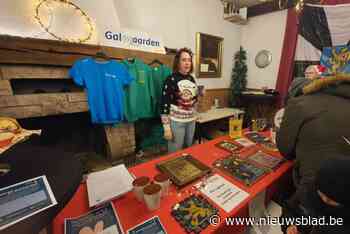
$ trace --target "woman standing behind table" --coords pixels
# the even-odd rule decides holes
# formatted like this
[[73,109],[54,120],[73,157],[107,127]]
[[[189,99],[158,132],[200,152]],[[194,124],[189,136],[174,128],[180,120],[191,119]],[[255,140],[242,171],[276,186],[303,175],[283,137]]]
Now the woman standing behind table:
[[162,97],[161,108],[162,121],[164,129],[164,137],[168,142],[168,152],[174,152],[183,148],[183,146],[187,147],[192,145],[195,129],[196,114],[194,106],[197,100],[197,86],[194,79],[191,75],[193,68],[193,61],[192,63],[193,54],[191,50],[183,47],[182,49],[178,50],[175,56],[173,68],[173,74],[167,78],[164,84]]

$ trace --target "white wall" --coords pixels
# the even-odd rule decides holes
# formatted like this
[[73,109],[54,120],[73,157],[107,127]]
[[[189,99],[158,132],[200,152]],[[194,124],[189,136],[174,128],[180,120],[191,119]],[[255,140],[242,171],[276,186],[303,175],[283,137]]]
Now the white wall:
[[[1,0],[0,5],[0,34],[5,34],[26,37],[33,37],[47,39],[55,39],[43,30],[39,25],[34,17],[37,4],[40,1],[34,0]],[[85,23],[77,12],[68,7],[64,7],[64,4],[60,4],[55,1],[49,2],[49,5],[43,5],[39,11],[45,24],[47,26],[51,15],[52,22],[51,27],[54,33],[62,36],[73,37],[79,37],[86,34]],[[94,25],[96,31],[89,43],[97,44],[98,38],[98,30],[102,31],[106,28],[113,26],[120,26],[119,20],[114,7],[114,0],[103,0],[103,4],[96,5],[97,1],[91,0],[71,0],[75,3],[88,14],[95,23]],[[52,14],[50,14],[49,7],[52,8]]]
[[[287,16],[287,10],[285,10],[251,18],[250,18],[248,24],[242,27],[242,37],[241,44],[247,52],[248,78],[248,82],[247,86],[250,88],[260,88],[266,86],[270,88],[275,88],[279,67],[283,43]],[[272,54],[272,62],[267,68],[258,68],[255,64],[255,56],[262,49],[269,50]]]
[[[260,88],[264,85],[274,89],[277,76],[284,34],[286,18],[286,11],[282,11],[251,18],[248,25],[241,26],[222,20],[223,6],[219,0],[151,0],[144,1],[138,0],[104,0],[98,3],[93,0],[71,0],[80,6],[96,23],[96,31],[95,36],[89,43],[98,43],[98,30],[102,31],[106,28],[113,28],[118,27],[136,29],[147,33],[161,36],[165,45],[171,48],[189,47],[195,52],[195,39],[196,31],[219,36],[224,38],[222,77],[218,79],[197,79],[198,83],[204,85],[207,89],[222,88],[229,88],[234,55],[241,44],[248,52],[248,87]],[[34,13],[36,0],[1,0],[0,7],[0,34],[4,34],[52,39],[52,37],[43,31],[34,19]],[[53,30],[61,34],[74,36],[83,33],[84,30],[79,31],[81,24],[80,17],[65,17],[65,12],[55,7],[53,17]],[[263,70],[255,67],[254,58],[257,52],[262,49],[267,49],[273,53],[272,64]]]
[[233,63],[233,58],[234,54],[239,48],[241,40],[240,26],[227,22],[222,19],[223,7],[219,0],[149,0],[145,1],[137,0],[115,0],[115,3],[121,26],[121,27],[137,29],[153,34],[162,36],[165,46],[172,48],[190,47],[195,52],[195,38],[196,32],[201,32],[214,35],[219,36],[224,38],[224,46],[222,79],[197,79],[198,83],[204,85],[207,89],[222,88],[228,88],[230,84],[231,71]]

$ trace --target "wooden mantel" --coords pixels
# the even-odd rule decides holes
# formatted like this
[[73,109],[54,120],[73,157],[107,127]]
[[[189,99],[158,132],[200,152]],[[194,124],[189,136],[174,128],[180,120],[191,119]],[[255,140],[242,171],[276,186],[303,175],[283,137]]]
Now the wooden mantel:
[[118,48],[84,44],[70,43],[53,40],[48,40],[7,36],[0,36],[0,116],[6,116],[20,119],[21,118],[37,117],[62,114],[88,111],[87,99],[84,92],[55,93],[15,95],[11,82],[16,79],[42,79],[46,80],[59,79],[70,79],[68,73],[69,69],[74,63],[78,59],[89,56],[94,56],[97,52],[102,51],[107,54],[110,58],[115,59],[138,58],[142,60],[146,63],[149,63],[156,59],[171,67],[173,56]]

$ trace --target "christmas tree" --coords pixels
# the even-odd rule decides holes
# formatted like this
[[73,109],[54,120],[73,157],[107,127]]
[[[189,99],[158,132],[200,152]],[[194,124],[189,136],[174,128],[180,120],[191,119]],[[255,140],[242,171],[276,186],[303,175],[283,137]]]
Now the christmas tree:
[[231,100],[231,105],[234,107],[240,106],[239,97],[240,96],[242,91],[246,89],[247,79],[247,70],[246,59],[247,59],[246,55],[246,51],[241,47],[240,46],[240,50],[236,52],[235,56],[234,57],[234,65],[232,69],[231,80],[231,93],[232,91]]

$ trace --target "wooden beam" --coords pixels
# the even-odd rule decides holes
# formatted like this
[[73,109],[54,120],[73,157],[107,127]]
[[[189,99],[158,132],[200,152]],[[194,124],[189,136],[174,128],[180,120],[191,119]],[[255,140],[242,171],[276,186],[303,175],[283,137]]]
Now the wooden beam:
[[87,102],[76,102],[72,103],[68,102],[63,102],[56,106],[52,105],[43,105],[42,108],[42,115],[40,116],[57,115],[71,113],[85,112],[89,110]]
[[61,102],[67,101],[67,95],[65,94],[30,94],[26,95],[21,95],[7,96],[1,97],[0,102],[0,108],[3,107],[12,107],[21,106],[38,105],[51,104],[56,105]]
[[37,94],[25,95],[3,96],[0,99],[0,116],[7,116],[17,118],[39,117],[43,116],[54,115],[69,113],[85,112],[89,110],[85,93],[76,93],[64,94],[58,93],[60,94]]
[[1,97],[0,102],[0,107],[13,107],[18,106],[35,105],[56,104],[64,102],[87,102],[87,98],[85,93],[53,93],[51,94],[35,94],[19,95],[7,96]]
[[87,102],[87,97],[85,93],[83,92],[81,93],[68,93],[67,96],[68,97],[68,101],[73,103],[74,102]]
[[48,105],[31,105],[27,106],[7,107],[0,107],[0,115],[3,117],[10,117],[18,119],[37,117],[41,117],[45,116],[56,115],[71,113],[84,112],[88,111],[88,106],[87,102],[76,102],[74,103],[67,103],[66,105],[62,106],[55,107]]
[[[279,0],[273,0],[267,2],[249,7],[248,6],[248,10],[247,14],[248,18],[251,17],[257,16],[270,13],[287,9],[294,7],[295,5],[294,1],[288,0],[280,0],[282,1],[283,9],[280,9],[279,4]],[[320,0],[304,0],[304,3],[316,4],[320,4]]]
[[113,59],[124,59],[132,57],[136,57],[141,59],[148,63],[156,59],[157,59],[170,67],[172,65],[173,55],[166,55],[135,50],[131,50],[119,48],[93,45],[63,42],[55,40],[48,40],[7,36],[2,35],[0,38],[0,63],[5,64],[21,64],[42,65],[65,66],[71,66],[78,59],[89,56],[94,56],[99,51],[104,51],[107,55]]
[[249,7],[248,6],[247,14],[248,18],[257,16],[270,13],[277,11],[280,11],[292,7],[292,2],[290,1],[289,0],[287,4],[286,1],[287,0],[281,0],[284,6],[284,8],[282,9],[279,8],[279,0],[272,0],[274,1],[270,1],[260,4]]
[[15,79],[70,79],[69,74],[69,68],[65,67],[47,66],[43,66],[23,65],[0,65],[0,69],[2,74],[2,79],[6,80]]
[[9,117],[19,119],[25,118],[38,117],[43,116],[42,113],[42,106],[38,105],[32,105],[34,106],[29,106],[9,107],[3,107],[5,108],[0,107],[0,116],[5,117]]
[[13,94],[12,89],[9,81],[5,80],[0,80],[0,96],[14,95]]

